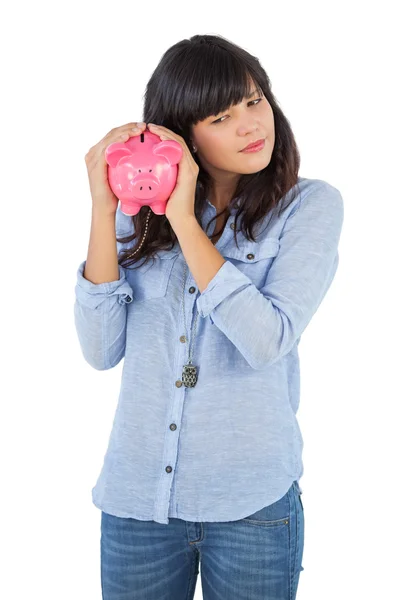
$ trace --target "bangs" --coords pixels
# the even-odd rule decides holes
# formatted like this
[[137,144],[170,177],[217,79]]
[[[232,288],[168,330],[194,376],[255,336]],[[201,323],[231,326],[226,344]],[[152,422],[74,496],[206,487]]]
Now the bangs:
[[[249,99],[253,91],[263,96],[263,90],[249,71],[246,64],[235,56],[214,45],[202,45],[185,50],[185,61],[179,65],[179,72],[172,73],[163,95],[164,113],[168,121],[175,124],[181,129],[189,127],[211,116],[217,115],[245,99]],[[176,64],[169,66],[173,72]]]

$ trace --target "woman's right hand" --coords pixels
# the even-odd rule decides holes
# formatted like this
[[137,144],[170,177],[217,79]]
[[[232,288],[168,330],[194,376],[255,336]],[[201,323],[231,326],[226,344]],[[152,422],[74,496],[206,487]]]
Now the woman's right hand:
[[[108,181],[108,165],[105,159],[105,150],[111,143],[120,142],[125,142],[131,137],[140,135],[146,129],[146,124],[133,122],[113,129],[101,140],[94,146],[90,148],[89,152],[85,156],[85,160],[88,173],[93,208],[99,209],[106,214],[115,214],[118,206],[118,198],[112,191]],[[136,125],[138,130],[133,129]]]

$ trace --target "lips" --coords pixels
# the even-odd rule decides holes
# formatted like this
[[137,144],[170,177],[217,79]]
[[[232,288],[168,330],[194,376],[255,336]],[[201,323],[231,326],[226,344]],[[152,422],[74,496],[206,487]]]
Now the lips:
[[264,138],[261,138],[255,141],[256,142],[251,143],[241,150],[241,151],[245,150],[250,149],[253,147],[257,146],[262,142],[264,141]]

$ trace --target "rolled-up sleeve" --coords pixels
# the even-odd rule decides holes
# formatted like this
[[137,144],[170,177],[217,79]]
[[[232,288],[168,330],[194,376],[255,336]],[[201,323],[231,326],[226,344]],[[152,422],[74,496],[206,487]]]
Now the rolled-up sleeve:
[[344,216],[344,206],[342,196],[336,188],[325,182],[304,196],[287,219],[281,233],[279,251],[272,264],[263,287],[259,290],[247,276],[228,260],[222,266],[196,301],[201,318],[210,317],[215,325],[230,339],[253,369],[262,369],[272,364],[289,352],[300,337],[328,291],[338,267],[339,257],[338,248]]
[[119,264],[119,280],[95,284],[86,279],[83,275],[86,260],[78,266],[75,290],[74,317],[76,330],[83,355],[86,361],[94,368],[98,370],[104,370],[112,368],[121,360],[125,353],[127,304],[132,302],[132,289],[126,278],[124,269]]

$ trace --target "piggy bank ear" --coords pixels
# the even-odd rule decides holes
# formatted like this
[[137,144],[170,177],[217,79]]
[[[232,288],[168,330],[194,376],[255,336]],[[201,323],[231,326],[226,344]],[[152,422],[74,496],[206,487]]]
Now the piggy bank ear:
[[116,167],[119,161],[123,157],[132,155],[132,151],[123,143],[116,142],[118,143],[113,143],[108,146],[105,151],[105,159],[108,165],[112,167]]
[[165,140],[153,146],[153,154],[157,156],[161,156],[165,157],[168,162],[172,165],[178,164],[182,157],[183,152],[182,147],[178,142],[171,140]]

